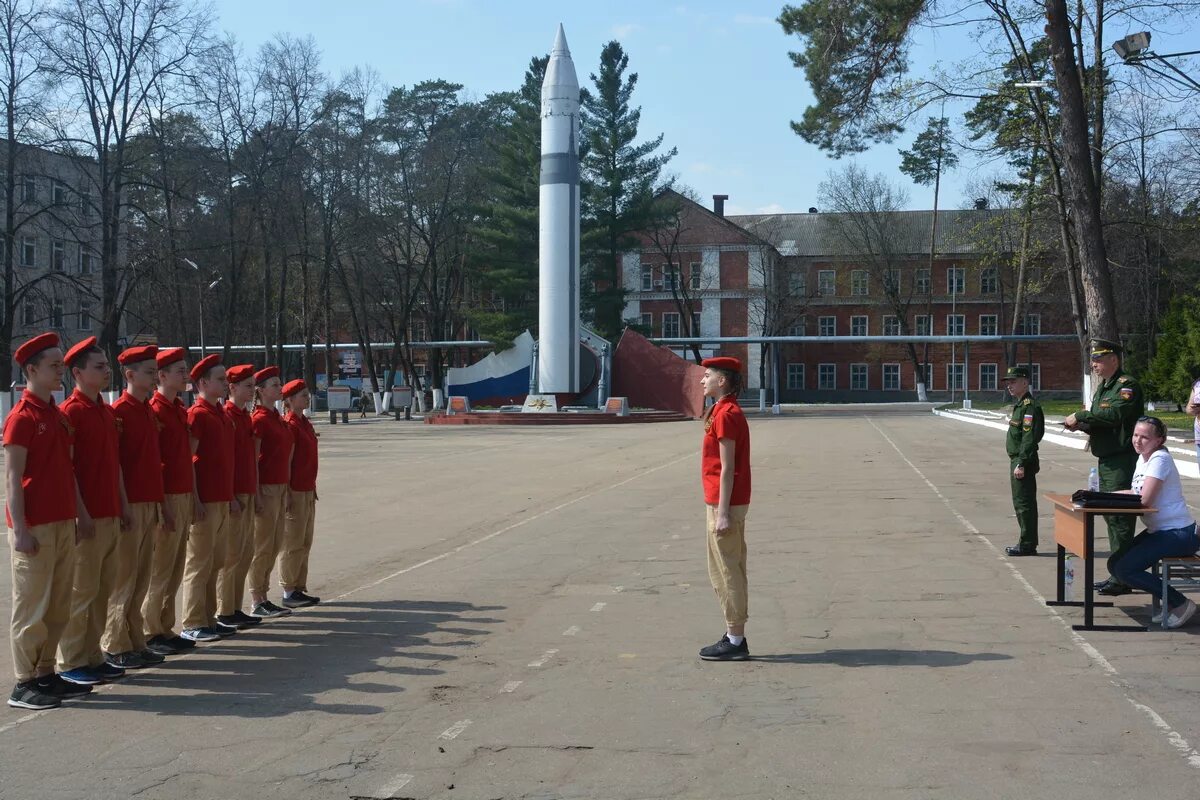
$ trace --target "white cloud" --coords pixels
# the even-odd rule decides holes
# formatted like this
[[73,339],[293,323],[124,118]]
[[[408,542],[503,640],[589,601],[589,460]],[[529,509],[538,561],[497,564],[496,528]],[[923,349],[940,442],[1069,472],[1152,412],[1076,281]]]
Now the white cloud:
[[713,172],[715,168],[712,164],[705,162],[699,162],[689,165],[689,171],[696,173],[709,173]]
[[618,38],[626,38],[641,29],[640,25],[633,23],[626,23],[612,26],[612,34]]
[[777,203],[773,203],[760,207],[754,212],[758,214],[779,214],[788,213],[785,207]]

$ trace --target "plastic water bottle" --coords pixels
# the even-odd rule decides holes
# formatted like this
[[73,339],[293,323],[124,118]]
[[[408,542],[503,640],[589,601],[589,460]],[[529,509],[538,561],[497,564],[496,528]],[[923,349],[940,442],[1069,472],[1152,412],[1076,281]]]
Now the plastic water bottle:
[[[1079,561],[1074,555],[1068,554],[1064,562],[1064,601],[1073,601],[1073,588],[1076,576],[1076,571]],[[1082,577],[1082,572],[1079,576]]]
[[1089,474],[1088,481],[1088,491],[1097,492],[1100,490],[1100,481],[1097,467],[1092,467]]

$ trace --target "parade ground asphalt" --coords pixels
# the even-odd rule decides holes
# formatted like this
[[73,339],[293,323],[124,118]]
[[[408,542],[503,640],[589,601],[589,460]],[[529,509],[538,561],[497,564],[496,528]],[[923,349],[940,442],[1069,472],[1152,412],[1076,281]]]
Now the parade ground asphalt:
[[[576,428],[439,427],[380,420],[321,426],[320,498],[309,590],[325,598],[321,605],[135,674],[55,711],[36,713],[0,708],[0,796],[6,800],[440,798],[998,798],[1197,797],[1200,789],[1200,625],[1173,632],[1075,633],[1078,610],[1047,608],[1054,577],[1050,505],[1042,501],[1042,557],[1007,559],[1002,546],[1016,542],[1002,432],[951,421],[911,408],[830,409],[751,420],[754,487],[747,527],[750,584],[749,663],[705,663],[695,654],[724,630],[707,576],[696,422]],[[1088,454],[1044,444],[1040,490],[1071,491],[1087,479]],[[1129,596],[1098,612],[1098,622],[1148,619],[1147,597]],[[9,615],[9,571],[0,571],[0,619]]]

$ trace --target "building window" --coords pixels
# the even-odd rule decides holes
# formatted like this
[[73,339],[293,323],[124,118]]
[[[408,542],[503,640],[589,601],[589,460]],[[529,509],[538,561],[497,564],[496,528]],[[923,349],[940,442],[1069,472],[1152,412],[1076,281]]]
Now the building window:
[[946,325],[947,335],[954,336],[962,336],[965,332],[965,315],[957,314],[946,315]]
[[654,322],[654,317],[652,312],[644,312],[640,314],[640,321],[639,323],[642,328],[649,332],[649,335],[653,336]]
[[418,320],[411,323],[411,332],[410,341],[417,342],[427,342],[426,326],[424,320]]
[[835,270],[820,270],[818,273],[818,294],[822,296],[834,296],[836,292],[835,281]]
[[998,268],[993,266],[991,267],[985,267],[980,274],[980,290],[981,294],[988,295],[997,294],[999,290]]
[[85,246],[81,246],[79,260],[79,272],[84,275],[93,274],[95,263],[94,265],[95,256]]
[[691,328],[689,334],[692,337],[697,337],[701,335],[701,312],[692,312],[691,317]]
[[932,336],[932,318],[928,315],[916,315],[915,320],[915,335],[920,336]]
[[679,279],[678,268],[669,264],[664,264],[662,269],[663,273],[663,289],[669,291],[673,291],[677,289]]
[[818,332],[820,336],[836,336],[836,317],[832,316],[821,316],[819,319],[819,328]]
[[885,292],[896,296],[900,293],[902,285],[902,277],[900,269],[889,269],[884,272],[883,281]]
[[787,335],[792,336],[806,336],[807,322],[807,318],[803,315],[790,327]]
[[60,329],[64,327],[64,315],[63,304],[61,300],[55,300],[52,307],[51,326],[52,328]]
[[947,387],[952,390],[962,390],[964,378],[964,364],[960,363],[946,364],[947,383]]
[[653,291],[653,267],[641,267],[641,287],[642,291]]
[[855,296],[865,296],[869,294],[869,272],[865,270],[853,270],[851,276],[851,294]]
[[1022,333],[1026,335],[1041,335],[1040,314],[1027,314],[1024,318],[1022,328]]
[[979,365],[979,390],[995,390],[997,387],[997,365],[993,363],[985,363]]
[[899,336],[901,332],[901,328],[899,318],[894,315],[888,315],[883,317],[883,336]]
[[56,240],[51,242],[51,270],[58,272],[65,272],[66,252],[66,241]]
[[52,185],[52,203],[55,205],[65,206],[68,202],[67,189],[65,185],[56,181]]
[[35,202],[37,190],[35,177],[31,176],[23,176],[21,186],[22,186],[21,197],[22,202]]
[[31,237],[23,237],[21,244],[21,255],[20,264],[24,267],[32,267],[36,266],[36,241]]
[[850,365],[850,390],[863,391],[868,388],[868,365],[864,363],[856,363]]
[[807,297],[807,275],[802,271],[797,271],[790,274],[788,278],[789,292],[793,297]]
[[91,306],[89,302],[81,301],[79,307],[77,325],[78,329],[82,331],[86,331],[91,329]]
[[787,389],[792,390],[803,390],[805,387],[805,364],[801,363],[788,363],[786,367],[786,373]]
[[823,390],[836,390],[836,364],[828,363],[818,364],[818,389]]
[[31,300],[25,300],[23,304],[23,312],[22,317],[24,325],[28,326],[36,324],[38,320],[35,305]]
[[979,315],[979,335],[993,336],[998,334],[998,316],[994,315]]
[[882,365],[882,388],[886,391],[899,391],[900,387],[900,363],[888,363]]
[[856,315],[851,317],[851,336],[865,336],[869,335],[868,330],[868,317],[864,315]]
[[1028,367],[1030,371],[1030,385],[1032,390],[1036,391],[1040,391],[1041,387],[1040,378],[1040,364],[1029,364]]
[[691,262],[689,269],[690,288],[695,291],[700,291],[702,287],[702,264],[699,262]]
[[92,206],[92,199],[90,191],[86,190],[80,190],[79,195],[79,208],[80,214],[86,217],[91,214]]
[[[924,383],[926,390],[931,391],[934,389],[933,376],[934,372],[932,363],[926,363],[922,365],[922,370],[915,373],[915,381]],[[922,372],[924,373],[922,382]]]
[[914,293],[920,295],[926,295],[930,294],[931,286],[930,272],[929,268],[919,268],[915,270],[914,283]]
[[664,312],[662,318],[662,336],[665,338],[680,338],[680,314],[677,312]]
[[965,291],[965,268],[959,267],[949,267],[946,272],[947,278],[947,294],[954,295],[962,295]]

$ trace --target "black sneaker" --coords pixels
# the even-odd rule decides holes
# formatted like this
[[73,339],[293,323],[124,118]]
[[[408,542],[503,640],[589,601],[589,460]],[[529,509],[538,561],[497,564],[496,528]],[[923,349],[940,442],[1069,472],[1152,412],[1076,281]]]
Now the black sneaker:
[[1104,583],[1103,587],[1097,588],[1095,593],[1106,596],[1119,596],[1134,593],[1136,589],[1110,579]]
[[169,639],[162,635],[157,635],[148,640],[146,650],[147,650],[159,656],[171,656],[178,655],[181,651],[172,645]]
[[125,676],[125,670],[113,666],[107,662],[103,662],[98,666],[91,668],[96,672],[103,677],[106,682],[116,680]]
[[203,628],[185,629],[181,635],[183,639],[193,642],[210,642],[218,640],[221,638],[216,632],[209,628],[205,627]]
[[251,613],[256,617],[261,618],[276,618],[291,615],[292,611],[286,608],[281,607],[268,600],[264,601],[254,606]]
[[233,635],[238,632],[238,627],[231,625],[226,625],[218,621],[216,621],[208,628],[220,638],[225,638]]
[[1005,548],[1005,553],[1011,557],[1036,556],[1037,552],[1036,547],[1025,545],[1018,545],[1016,546],[1010,546]]
[[734,645],[725,635],[720,640],[714,644],[700,650],[699,655],[702,660],[711,661],[742,661],[749,660],[748,641],[745,637],[740,645]]
[[58,674],[36,678],[37,690],[42,694],[61,699],[67,699],[84,696],[93,692],[93,687],[89,685],[82,685],[71,683],[65,680]]
[[308,596],[300,591],[296,591],[286,595],[282,599],[283,606],[289,609],[304,608],[315,604],[319,600]]
[[168,645],[180,651],[181,653],[195,648],[196,644],[195,642],[178,635],[173,635],[165,638]]
[[233,614],[223,615],[218,615],[217,620],[222,625],[239,629],[245,629],[261,623],[261,619],[254,617],[250,617],[239,610]]
[[106,653],[106,662],[111,666],[123,670],[140,669],[148,665],[137,651],[128,651],[123,653],[116,654]]
[[38,686],[36,680],[30,680],[16,684],[8,701],[9,707],[33,710],[44,710],[61,707],[61,700],[57,697],[43,693]]
[[305,599],[309,601],[311,605],[316,605],[321,602],[321,598],[307,594],[306,589],[301,589],[299,593]]
[[144,664],[147,666],[155,665],[163,663],[165,660],[164,656],[155,652],[148,647],[140,651],[139,655],[142,659]]

